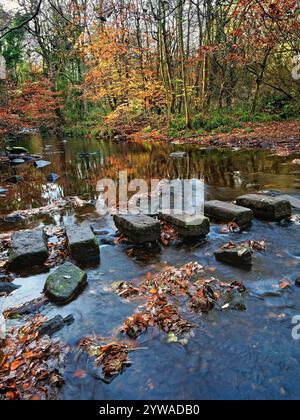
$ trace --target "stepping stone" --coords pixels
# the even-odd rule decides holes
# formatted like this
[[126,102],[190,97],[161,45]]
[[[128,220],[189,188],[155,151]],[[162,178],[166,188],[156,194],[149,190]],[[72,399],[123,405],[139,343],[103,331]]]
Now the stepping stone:
[[68,302],[77,296],[87,283],[87,274],[76,266],[70,262],[66,262],[55,270],[53,273],[48,276],[45,286],[44,291],[47,297],[51,300],[57,303],[63,304]]
[[15,272],[28,268],[36,266],[43,266],[46,261],[48,257],[48,250],[46,244],[43,230],[39,229],[38,230],[24,231],[18,232],[13,234],[12,239],[12,243],[10,252],[9,257],[9,270]]
[[255,217],[260,218],[267,219],[275,221],[290,217],[292,214],[292,207],[290,201],[281,198],[275,197],[271,197],[263,195],[257,194],[250,194],[239,197],[236,204],[250,208],[253,210]]
[[85,265],[99,263],[100,259],[100,250],[98,242],[91,228],[88,224],[83,224],[81,225],[71,225],[66,227],[66,233],[68,238],[69,248],[71,256],[77,263]]
[[0,195],[4,195],[9,191],[7,189],[0,188]]
[[300,199],[298,198],[287,195],[284,195],[276,197],[278,198],[289,201],[291,204],[291,206],[297,209],[300,209]]
[[206,237],[210,231],[210,221],[207,217],[199,215],[187,215],[189,214],[182,215],[176,215],[171,212],[164,212],[159,215],[160,220],[166,221],[168,223],[176,227],[179,235],[184,238]]
[[131,241],[135,243],[139,243],[154,242],[160,239],[161,232],[160,229],[160,222],[148,216],[141,214],[137,215],[114,215],[114,221],[117,228],[121,233]]
[[231,248],[221,248],[215,252],[215,256],[218,261],[226,263],[235,266],[242,266],[251,267],[252,263],[252,252],[251,247],[247,245],[241,244]]
[[233,222],[237,223],[240,227],[248,225],[252,221],[253,217],[253,212],[248,208],[242,207],[231,203],[216,200],[212,201],[205,202],[205,216],[217,221],[228,222]]

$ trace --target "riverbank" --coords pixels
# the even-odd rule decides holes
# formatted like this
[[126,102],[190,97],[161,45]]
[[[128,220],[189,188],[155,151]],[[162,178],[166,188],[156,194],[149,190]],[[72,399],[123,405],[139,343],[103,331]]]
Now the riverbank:
[[248,150],[276,150],[277,154],[282,156],[300,152],[300,120],[295,120],[291,121],[280,121],[265,123],[248,123],[242,128],[236,128],[227,133],[213,133],[207,132],[201,135],[192,133],[182,133],[182,137],[177,137],[171,138],[160,133],[142,134],[144,133],[136,133],[130,138],[136,141],[149,141],[151,136],[151,141],[163,141],[175,144],[193,144],[207,148],[219,148],[234,149],[236,148]]

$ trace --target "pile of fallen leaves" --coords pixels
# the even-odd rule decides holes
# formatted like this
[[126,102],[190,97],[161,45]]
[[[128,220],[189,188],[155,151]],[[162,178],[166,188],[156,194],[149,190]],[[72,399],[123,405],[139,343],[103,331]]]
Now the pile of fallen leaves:
[[178,234],[177,229],[164,221],[162,221],[160,222],[161,226],[161,241],[164,246],[168,246],[170,242],[178,240]]
[[247,246],[253,251],[262,252],[266,251],[266,245],[265,241],[259,241],[249,240],[238,244],[232,241],[230,241],[226,244],[221,247],[223,249],[233,249],[238,247],[239,246]]
[[102,375],[101,379],[106,382],[109,383],[118,375],[122,373],[127,367],[131,366],[128,356],[129,352],[136,350],[126,344],[114,342],[107,344],[106,345],[101,337],[94,336],[84,338],[80,341],[79,345],[83,350],[87,352],[90,357],[94,357],[97,368],[98,367],[102,366]]
[[131,282],[130,283],[122,282],[116,290],[116,293],[121,297],[130,298],[138,295],[144,298],[146,302],[141,306],[141,310],[137,313],[127,318],[120,329],[121,332],[127,334],[130,338],[135,339],[145,332],[149,327],[158,326],[162,331],[179,335],[184,335],[189,333],[196,325],[182,318],[178,308],[179,305],[186,310],[191,309],[195,312],[206,313],[210,311],[216,306],[221,310],[226,309],[231,307],[226,303],[226,298],[230,292],[235,291],[241,295],[247,291],[241,282],[223,282],[214,278],[204,279],[205,272],[204,268],[196,262],[187,264],[179,268],[173,267],[169,267],[154,276],[149,273],[143,282],[138,286]]
[[63,361],[63,348],[60,342],[52,340],[47,336],[40,337],[38,331],[47,319],[39,315],[27,323],[21,328],[12,328],[7,334],[6,339],[2,340],[0,354],[0,399],[11,400],[46,400],[55,398],[59,389],[63,384],[63,379],[58,369],[61,365]]
[[45,265],[49,267],[53,267],[64,262],[68,256],[68,242],[66,233],[65,228],[59,228],[55,226],[47,226],[44,230],[47,240],[47,245],[49,253],[48,259]]

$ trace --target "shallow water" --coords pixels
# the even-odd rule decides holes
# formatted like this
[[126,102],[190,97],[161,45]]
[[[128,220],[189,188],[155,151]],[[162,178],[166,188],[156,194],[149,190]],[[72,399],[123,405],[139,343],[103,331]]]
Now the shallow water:
[[[299,225],[295,223],[283,225],[256,220],[248,231],[241,234],[220,235],[220,226],[214,224],[207,242],[196,246],[171,246],[151,251],[127,245],[101,246],[101,266],[88,270],[89,285],[76,300],[64,307],[47,306],[45,312],[46,316],[74,314],[76,322],[55,335],[73,346],[84,336],[95,333],[101,336],[111,336],[116,328],[133,312],[137,305],[120,299],[111,292],[110,287],[113,281],[141,279],[148,272],[156,272],[167,265],[181,265],[191,261],[197,261],[206,266],[216,268],[213,276],[226,280],[239,280],[244,282],[249,291],[246,298],[247,312],[228,311],[221,313],[216,310],[202,317],[186,314],[198,327],[186,346],[167,343],[166,335],[154,329],[139,338],[139,346],[149,348],[129,355],[134,365],[108,385],[95,378],[92,360],[73,351],[68,358],[65,375],[66,383],[59,397],[66,399],[222,399],[230,398],[237,399],[298,399],[300,395],[300,342],[292,339],[292,317],[300,313],[300,290],[293,286],[282,290],[277,285],[285,278],[293,284],[300,273]],[[300,198],[300,168],[291,163],[297,156],[279,157],[267,151],[255,152],[203,150],[199,147],[144,143],[130,144],[69,139],[45,138],[34,136],[18,142],[53,163],[44,169],[35,169],[29,163],[0,173],[2,180],[15,173],[24,176],[24,183],[14,186],[7,198],[0,198],[0,214],[7,214],[14,210],[39,206],[63,196],[77,195],[85,199],[96,198],[96,182],[103,177],[116,178],[119,170],[128,169],[130,178],[173,178],[179,176],[193,178],[204,176],[206,183],[206,198],[232,200],[242,193],[265,190]],[[238,241],[247,239],[264,240],[268,243],[266,253],[256,254],[252,271],[246,271],[216,262],[212,252],[229,240]],[[9,297],[0,300],[1,311],[6,307],[35,298],[42,291],[47,273],[15,280],[22,287]],[[113,233],[115,229],[110,216],[101,218],[94,214],[69,214],[65,215],[65,222],[86,219],[98,227]],[[183,162],[169,158],[170,153],[179,150],[189,151],[189,159]],[[56,184],[47,184],[46,177],[52,171],[61,176]],[[80,368],[87,372],[85,379],[73,375]]]

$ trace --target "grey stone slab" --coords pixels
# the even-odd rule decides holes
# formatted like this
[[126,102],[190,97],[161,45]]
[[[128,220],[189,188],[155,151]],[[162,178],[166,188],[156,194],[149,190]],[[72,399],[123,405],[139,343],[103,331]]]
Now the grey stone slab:
[[276,197],[272,197],[264,195],[258,194],[249,194],[240,197],[236,200],[237,204],[243,206],[250,208],[254,213],[255,217],[260,218],[271,220],[278,220],[290,217],[292,214],[292,209],[291,202],[288,200]]
[[114,215],[114,221],[117,228],[124,236],[128,237],[132,242],[137,243],[154,242],[160,239],[160,234],[161,234],[159,221],[148,216],[143,214],[136,215]]
[[44,233],[40,228],[36,230],[26,231],[22,231],[14,233],[12,237],[12,243],[10,252],[9,257],[9,270],[15,272],[32,267],[37,266],[42,266],[46,261],[48,257],[48,250],[46,245]]
[[228,222],[234,222],[241,226],[245,226],[249,224],[252,220],[254,216],[252,210],[244,206],[240,206],[230,203],[216,200],[212,200],[214,201],[209,201],[205,203],[205,216],[217,221]]

